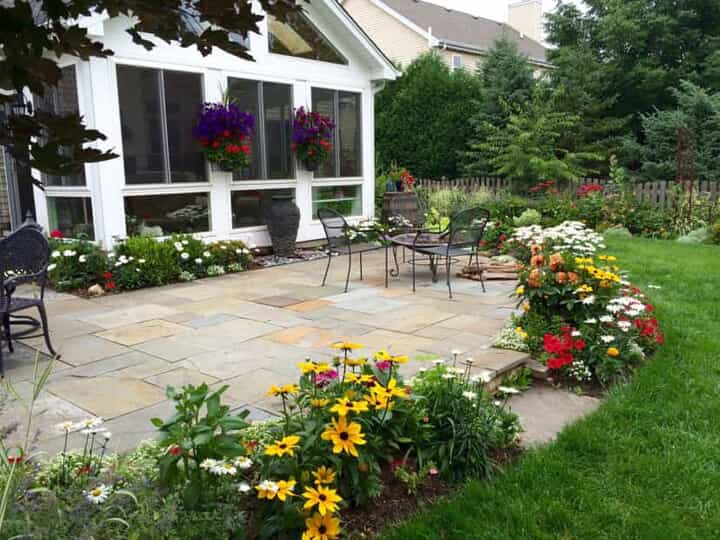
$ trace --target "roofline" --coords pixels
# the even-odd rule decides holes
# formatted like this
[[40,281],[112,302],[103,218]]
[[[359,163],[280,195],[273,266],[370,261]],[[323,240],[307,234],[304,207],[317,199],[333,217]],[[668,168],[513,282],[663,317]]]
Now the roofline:
[[[437,46],[452,50],[456,50],[460,52],[465,52],[484,55],[489,54],[489,49],[470,44],[444,39],[438,39],[438,43]],[[554,65],[544,60],[538,59],[528,55],[525,55],[528,62],[543,67],[552,68]]]
[[438,39],[431,34],[430,29],[424,29],[411,20],[389,6],[381,0],[369,0],[369,2],[397,20],[411,30],[415,32],[428,41],[428,45],[431,47],[438,45]]
[[392,77],[387,77],[393,79],[401,76],[401,71],[397,69],[392,61],[382,50],[349,13],[339,0],[331,0],[328,5],[332,4],[338,8],[341,15],[360,35],[361,41],[364,41],[368,48],[374,55],[379,62],[386,65]]

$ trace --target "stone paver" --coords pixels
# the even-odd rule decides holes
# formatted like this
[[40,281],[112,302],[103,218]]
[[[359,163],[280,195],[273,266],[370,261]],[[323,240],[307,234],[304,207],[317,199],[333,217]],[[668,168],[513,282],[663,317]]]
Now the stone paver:
[[[328,346],[343,339],[364,343],[363,355],[382,349],[419,359],[400,367],[408,377],[437,357],[448,358],[454,348],[476,359],[476,369],[501,373],[523,361],[518,354],[491,350],[492,337],[516,307],[509,295],[515,283],[488,283],[484,294],[478,283],[453,278],[454,298],[449,300],[444,282],[431,284],[428,268],[418,267],[418,292],[412,293],[409,266],[402,265],[400,278],[390,278],[390,288],[384,289],[384,257],[382,251],[364,255],[365,280],[359,281],[358,268],[354,265],[349,292],[344,294],[345,260],[334,260],[326,287],[320,287],[325,260],[308,262],[91,299],[50,292],[47,301],[53,342],[63,356],[56,364],[43,399],[49,414],[39,422],[38,447],[51,451],[61,449],[62,437],[48,427],[63,419],[92,414],[105,417],[113,435],[113,449],[124,450],[157,433],[148,421],[153,417],[169,418],[174,406],[165,396],[165,387],[206,382],[214,388],[228,384],[225,400],[233,407],[248,406],[253,420],[267,418],[279,412],[280,403],[265,394],[270,385],[297,381],[297,364],[307,357],[328,362],[336,352]],[[34,353],[20,346],[14,355],[5,354],[6,376],[24,392],[29,392]],[[31,338],[26,344],[44,352],[43,341]],[[20,414],[12,404],[12,419]]]
[[529,390],[512,397],[508,402],[511,409],[520,416],[520,421],[524,431],[521,435],[521,444],[526,447],[551,441],[567,425],[574,422],[598,408],[601,402],[598,398],[587,396],[579,396],[564,390],[559,390],[544,384],[536,384]]

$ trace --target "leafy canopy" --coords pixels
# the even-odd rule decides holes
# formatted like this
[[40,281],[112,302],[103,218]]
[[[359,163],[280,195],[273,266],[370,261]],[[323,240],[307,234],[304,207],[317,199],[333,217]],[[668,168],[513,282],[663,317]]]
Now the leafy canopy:
[[[257,23],[265,16],[253,12],[251,0],[74,0],[12,0],[0,3],[0,105],[15,103],[25,89],[41,96],[58,84],[61,72],[57,62],[61,55],[70,55],[86,60],[111,56],[113,52],[91,37],[78,19],[106,12],[111,17],[126,15],[135,21],[127,31],[135,43],[150,51],[154,46],[148,35],[186,47],[195,47],[203,55],[209,55],[215,47],[241,58],[251,59],[248,52],[232,34],[247,37],[248,33],[258,31]],[[16,159],[49,174],[65,175],[79,172],[83,163],[102,161],[116,157],[112,152],[83,146],[106,139],[99,131],[86,128],[83,118],[76,114],[57,114],[13,107],[14,111],[0,122],[0,141]],[[292,0],[258,0],[265,12],[281,19],[300,8]]]

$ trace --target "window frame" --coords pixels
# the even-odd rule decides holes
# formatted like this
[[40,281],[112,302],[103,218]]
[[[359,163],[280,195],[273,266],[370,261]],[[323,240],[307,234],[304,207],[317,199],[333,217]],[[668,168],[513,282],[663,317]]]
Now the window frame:
[[366,211],[364,197],[365,183],[362,181],[342,179],[339,181],[336,178],[332,181],[327,181],[315,183],[312,184],[310,192],[310,203],[311,221],[314,225],[321,223],[316,214],[313,210],[315,205],[314,192],[315,189],[337,187],[355,187],[359,189],[360,214],[353,214],[344,216],[347,220],[352,221],[365,218],[365,209]]
[[291,190],[296,204],[298,196],[298,185],[289,183],[281,183],[277,185],[264,185],[260,186],[256,184],[249,186],[234,186],[228,191],[228,195],[230,214],[230,229],[232,234],[241,233],[247,233],[267,231],[267,224],[257,225],[252,225],[244,227],[235,227],[232,219],[233,209],[232,199],[234,193],[238,192],[253,191],[274,191]]
[[[462,55],[454,53],[451,56],[451,69],[454,71],[459,70],[464,68]],[[456,60],[458,60],[459,61],[457,65],[456,64]]]
[[300,13],[312,29],[318,33],[327,41],[327,45],[341,58],[342,62],[331,62],[323,60],[274,52],[271,49],[271,35],[269,15],[265,18],[267,32],[265,42],[268,54],[300,61],[311,62],[320,62],[326,65],[349,68],[350,64],[349,57],[340,50],[329,37],[326,32],[322,31],[308,15],[304,13]]
[[[297,180],[297,162],[294,152],[288,147],[291,156],[289,173],[288,177],[268,178],[268,171],[265,117],[264,84],[270,84],[283,85],[289,87],[290,92],[289,101],[291,111],[290,124],[292,122],[295,106],[295,85],[293,80],[285,80],[262,78],[251,78],[254,74],[236,73],[225,73],[225,87],[229,92],[231,79],[253,82],[257,85],[257,109],[258,113],[255,119],[255,135],[253,139],[253,144],[259,143],[259,176],[252,178],[240,178],[233,172],[231,176],[231,184],[233,188],[258,183],[280,183]],[[276,188],[273,184],[272,189]]]
[[[318,176],[315,174],[313,180],[313,186],[316,182],[329,181],[333,181],[337,185],[345,185],[348,180],[364,178],[364,136],[365,128],[363,115],[364,109],[363,100],[364,92],[360,89],[355,89],[310,85],[310,101],[312,110],[313,96],[313,91],[316,89],[333,92],[333,120],[336,126],[333,132],[333,143],[334,176]],[[340,100],[339,98],[341,93],[357,95],[359,108],[358,114],[360,131],[360,135],[358,141],[359,146],[358,150],[360,170],[358,174],[347,176],[341,176],[341,169],[340,128],[339,124],[340,108]],[[337,184],[336,180],[342,180],[342,184]]]
[[[164,72],[171,71],[180,73],[197,75],[200,80],[200,92],[202,101],[197,105],[201,106],[207,100],[206,87],[206,71],[201,69],[186,68],[181,66],[130,61],[113,60],[114,87],[119,121],[118,130],[121,151],[120,156],[123,161],[123,195],[151,195],[153,190],[162,190],[169,185],[184,193],[188,187],[190,191],[200,191],[207,190],[212,183],[211,172],[208,161],[203,154],[204,168],[204,180],[191,182],[172,182],[171,160],[169,144]],[[159,75],[158,80],[158,97],[161,106],[159,111],[162,140],[163,162],[163,182],[136,183],[128,183],[124,162],[125,152],[122,130],[122,114],[120,100],[120,93],[118,72],[119,68],[131,68],[157,71]]]

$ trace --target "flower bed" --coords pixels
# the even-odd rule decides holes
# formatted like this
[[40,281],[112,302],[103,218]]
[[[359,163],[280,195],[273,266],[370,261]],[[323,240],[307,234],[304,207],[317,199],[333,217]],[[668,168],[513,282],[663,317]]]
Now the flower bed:
[[556,227],[544,229],[538,225],[516,229],[511,241],[524,263],[519,275],[520,284],[515,292],[525,313],[515,321],[518,335],[522,337],[531,353],[542,361],[559,377],[582,383],[598,383],[606,385],[625,376],[663,341],[663,335],[646,296],[629,282],[614,256],[598,253],[604,246],[602,237],[578,222],[566,222]]
[[248,425],[245,411],[235,415],[220,401],[226,386],[212,391],[205,384],[168,390],[168,396],[175,401],[176,413],[168,420],[152,419],[162,436],[159,442],[146,444],[123,458],[105,454],[110,437],[99,418],[58,426],[66,434],[79,429],[86,435],[83,453],[64,452],[46,462],[29,464],[21,451],[9,450],[2,453],[2,465],[18,475],[12,485],[14,491],[6,521],[7,534],[65,538],[89,537],[120,538],[301,538],[305,540],[327,540],[339,537],[344,517],[362,511],[385,493],[389,484],[402,485],[409,498],[426,485],[486,476],[493,471],[495,453],[514,447],[519,429],[516,416],[504,409],[505,402],[483,392],[483,378],[470,375],[470,366],[446,365],[438,359],[411,381],[404,382],[397,369],[409,359],[380,350],[371,360],[354,355],[360,346],[350,342],[335,345],[338,354],[332,363],[305,361],[299,364],[301,375],[298,382],[272,386],[267,393],[278,400],[283,417],[266,423]]
[[49,277],[51,285],[58,290],[86,293],[91,287],[100,286],[102,290],[95,289],[96,293],[136,289],[167,284],[179,281],[191,281],[198,278],[246,270],[252,261],[252,252],[242,241],[221,241],[207,244],[189,235],[176,235],[162,241],[149,237],[131,237],[117,244],[114,252],[106,253],[92,242],[81,240],[65,241],[58,238],[51,238],[51,263],[49,267]]

